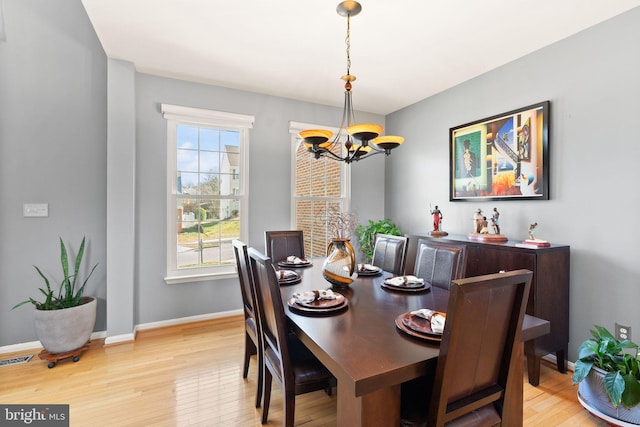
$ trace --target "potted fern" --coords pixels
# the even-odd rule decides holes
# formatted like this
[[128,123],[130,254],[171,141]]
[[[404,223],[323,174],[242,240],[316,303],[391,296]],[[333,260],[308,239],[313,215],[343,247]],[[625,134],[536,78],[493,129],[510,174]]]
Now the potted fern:
[[88,342],[95,323],[97,302],[95,298],[83,295],[87,283],[98,264],[93,265],[85,279],[81,281],[79,277],[85,246],[85,238],[83,238],[73,264],[73,270],[70,270],[68,251],[63,240],[59,237],[60,247],[60,260],[63,274],[62,279],[57,289],[52,288],[51,282],[38,266],[33,266],[45,284],[45,288],[39,288],[45,299],[39,300],[32,297],[15,305],[14,309],[23,305],[30,303],[35,307],[35,324],[36,334],[45,350],[52,355],[71,352],[82,347]]
[[578,394],[580,403],[593,413],[592,408],[607,416],[636,425],[640,425],[640,346],[628,340],[618,340],[604,327],[596,325],[594,330],[590,330],[593,338],[583,341],[578,349],[578,359],[574,365],[573,384],[579,384]]

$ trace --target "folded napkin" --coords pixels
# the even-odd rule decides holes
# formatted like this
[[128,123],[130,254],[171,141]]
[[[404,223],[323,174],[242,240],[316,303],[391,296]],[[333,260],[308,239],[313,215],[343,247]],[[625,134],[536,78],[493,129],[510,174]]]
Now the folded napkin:
[[286,262],[292,264],[301,264],[308,263],[308,261],[300,258],[296,256],[289,256],[286,258]]
[[431,329],[434,333],[438,334],[442,334],[444,329],[446,317],[442,313],[427,309],[422,309],[414,311],[410,313],[418,316],[430,321],[431,325]]
[[299,303],[309,303],[317,300],[321,300],[325,299],[328,300],[337,299],[337,295],[330,289],[324,290],[317,290],[301,292],[297,292],[292,295],[295,301]]
[[280,280],[285,280],[297,277],[297,275],[294,271],[288,270],[276,270],[276,275],[279,281]]
[[414,284],[420,284],[424,283],[424,279],[411,275],[405,276],[399,276],[386,279],[386,283],[393,286],[404,286]]
[[357,271],[360,272],[374,272],[379,270],[378,267],[375,266],[370,264],[366,264],[360,263],[362,264],[358,264]]

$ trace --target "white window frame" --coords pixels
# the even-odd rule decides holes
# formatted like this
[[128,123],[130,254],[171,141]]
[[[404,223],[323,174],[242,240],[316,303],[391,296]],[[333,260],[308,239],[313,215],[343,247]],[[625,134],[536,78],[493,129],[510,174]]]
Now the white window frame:
[[[346,162],[341,162],[340,168],[341,176],[341,191],[342,197],[338,198],[318,197],[296,197],[296,190],[295,182],[296,174],[296,162],[297,158],[296,153],[302,141],[298,135],[299,132],[310,129],[317,129],[330,130],[335,136],[340,129],[323,125],[291,121],[289,122],[289,131],[291,139],[291,191],[290,214],[291,222],[290,226],[293,230],[297,227],[296,204],[296,200],[317,200],[321,199],[326,200],[339,200],[341,204],[343,212],[349,212],[351,199],[351,169]],[[339,142],[346,143],[346,136],[343,136]],[[326,160],[330,162],[336,160]]]
[[248,239],[248,231],[249,169],[249,130],[253,128],[254,116],[224,112],[167,104],[161,104],[162,117],[167,120],[167,226],[166,230],[167,260],[165,282],[169,284],[210,280],[237,277],[236,264],[231,264],[181,269],[177,269],[177,252],[176,248],[177,224],[177,203],[176,172],[177,164],[176,130],[178,125],[187,125],[206,126],[237,131],[241,133],[240,152],[240,232],[240,239],[244,241]]

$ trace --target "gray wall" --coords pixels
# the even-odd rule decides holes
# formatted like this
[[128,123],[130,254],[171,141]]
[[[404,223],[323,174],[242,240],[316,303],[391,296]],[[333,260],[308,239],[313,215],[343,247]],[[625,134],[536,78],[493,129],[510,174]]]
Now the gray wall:
[[[136,302],[136,324],[240,308],[240,295],[236,279],[169,285],[164,283],[165,264],[166,194],[166,124],[160,113],[160,104],[164,103],[252,115],[256,116],[254,126],[250,133],[249,186],[249,245],[264,251],[264,231],[268,229],[286,229],[290,227],[291,148],[288,130],[289,121],[336,125],[341,115],[340,109],[223,88],[141,74],[137,74],[136,86],[137,124],[136,179],[136,239],[137,243]],[[384,187],[384,157],[379,156],[352,166],[352,208],[359,213],[361,220],[383,217],[384,199],[381,195]],[[357,120],[384,124],[384,117],[360,113]],[[341,92],[337,90],[336,96],[341,98]]]
[[[640,296],[638,251],[640,198],[636,188],[640,150],[638,131],[640,112],[640,56],[637,44],[640,39],[640,7],[627,13],[388,116],[387,131],[405,135],[407,142],[387,162],[386,199],[385,212],[407,232],[416,233],[429,231],[432,223],[427,206],[438,204],[444,215],[443,228],[450,233],[465,234],[471,232],[472,216],[477,207],[486,212],[497,206],[501,214],[501,231],[511,239],[526,239],[528,224],[537,221],[536,237],[571,246],[570,359],[575,360],[577,345],[590,336],[589,331],[593,324],[604,325],[612,330],[616,321],[632,326],[634,339],[640,342]],[[544,100],[551,100],[550,165],[550,201],[517,201],[481,203],[449,202],[449,128]]]
[[[83,234],[89,239],[88,260],[101,263],[91,281],[89,293],[99,297],[99,313],[95,331],[107,331],[108,338],[126,337],[135,325],[238,309],[242,306],[236,279],[169,285],[165,284],[166,124],[160,113],[160,103],[166,103],[254,115],[257,119],[250,135],[250,183],[249,244],[263,250],[263,230],[290,227],[290,150],[289,120],[336,126],[341,116],[341,109],[135,73],[132,64],[106,58],[79,0],[4,0],[7,42],[0,42],[0,161],[2,213],[0,220],[0,269],[3,281],[0,291],[0,347],[34,341],[32,309],[9,310],[14,304],[36,294],[42,284],[31,264],[36,264],[55,277],[60,274],[57,235],[70,240],[76,249]],[[363,220],[382,218],[384,211],[384,158],[380,156],[352,166],[352,207]],[[42,219],[22,218],[22,204],[26,202],[49,203],[50,217]],[[384,124],[384,117],[360,113],[359,121]],[[342,92],[337,85],[336,102],[341,103]]]
[[[45,285],[31,265],[38,265],[47,275],[57,278],[61,276],[58,236],[69,242],[75,254],[83,235],[87,237],[86,260],[99,265],[88,285],[88,293],[99,297],[97,330],[105,329],[106,225],[106,161],[107,113],[106,58],[83,8],[78,0],[51,1],[47,0],[4,0],[7,40],[0,43],[0,199],[2,203],[0,218],[0,268],[2,274],[0,288],[0,346],[35,340],[31,305],[11,311],[11,307],[18,302],[41,294],[36,289]],[[22,205],[26,203],[49,203],[49,216],[45,218],[23,218]]]

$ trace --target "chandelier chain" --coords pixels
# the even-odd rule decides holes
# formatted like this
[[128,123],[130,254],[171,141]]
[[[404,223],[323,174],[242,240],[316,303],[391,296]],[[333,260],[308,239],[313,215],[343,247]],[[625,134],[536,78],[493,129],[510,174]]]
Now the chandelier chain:
[[351,60],[350,55],[350,14],[348,14],[347,17],[347,34],[345,40],[346,45],[347,63],[347,75],[350,75]]

